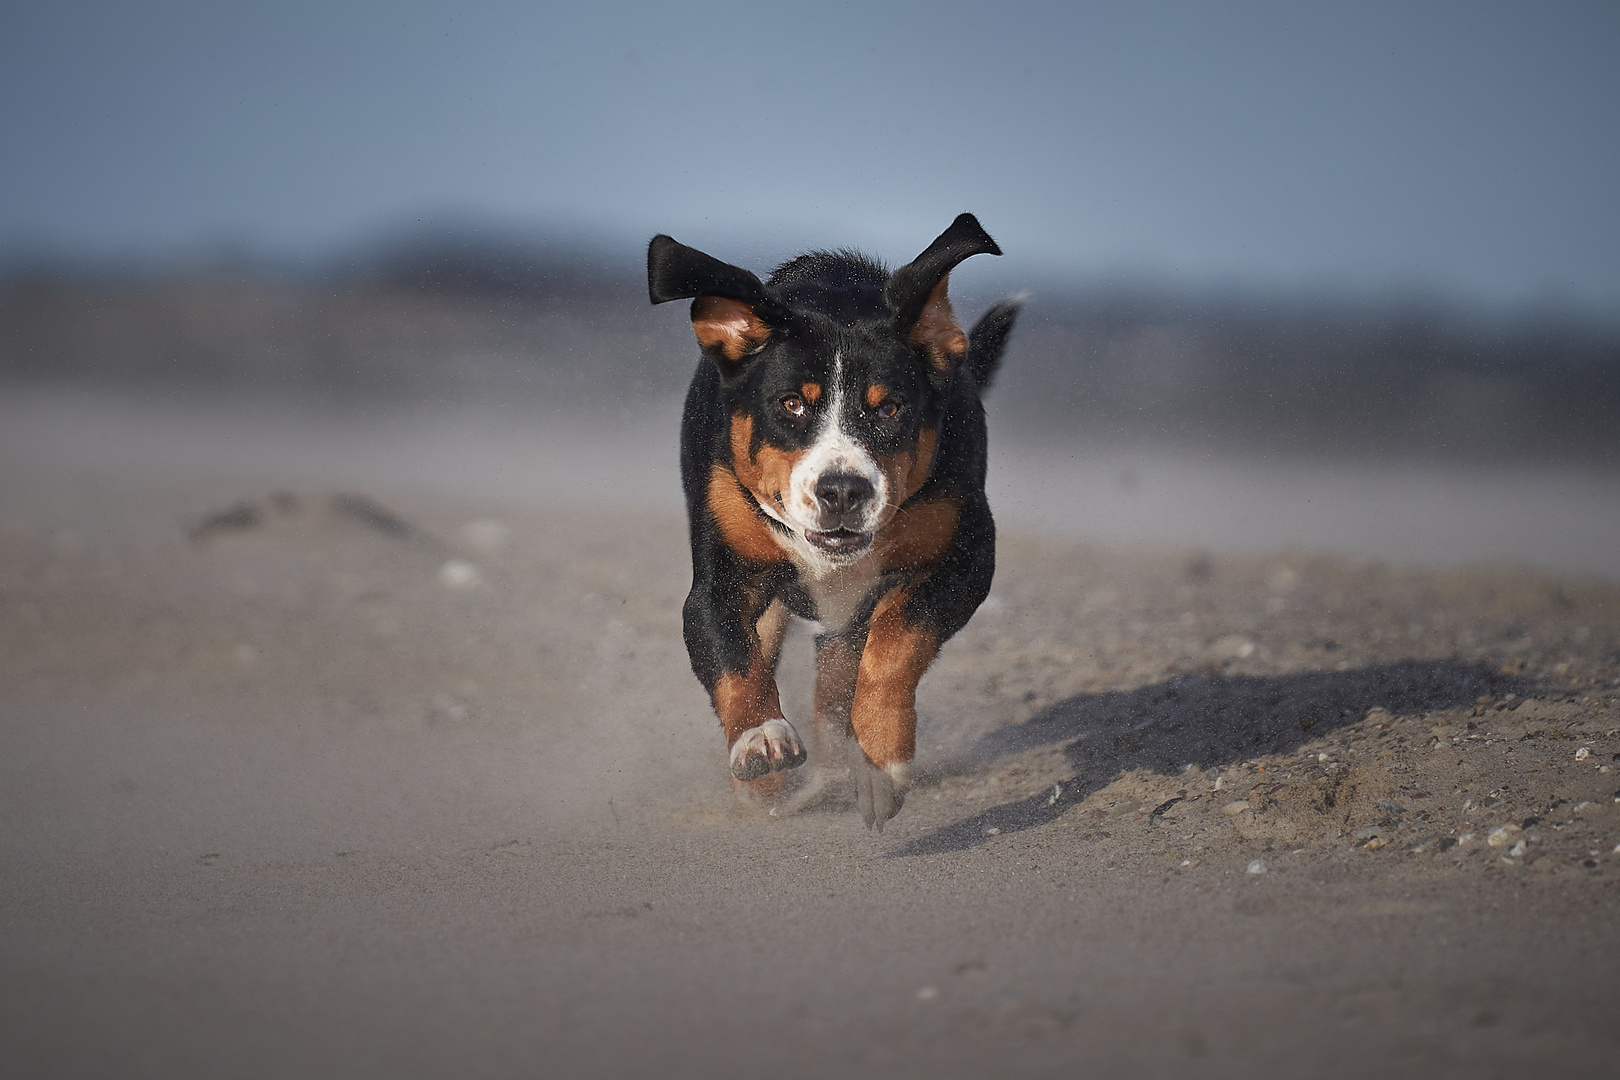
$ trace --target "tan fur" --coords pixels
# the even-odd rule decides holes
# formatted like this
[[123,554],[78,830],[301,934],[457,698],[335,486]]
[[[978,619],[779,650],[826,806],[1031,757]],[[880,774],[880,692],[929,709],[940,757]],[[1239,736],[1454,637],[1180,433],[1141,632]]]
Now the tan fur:
[[874,553],[884,570],[917,568],[931,564],[942,556],[955,536],[959,515],[958,505],[952,500],[937,500],[903,508],[877,538]]
[[941,371],[951,371],[965,354],[968,346],[967,337],[956,321],[947,291],[948,278],[946,274],[933,289],[910,335],[911,343],[924,348],[933,366]]
[[770,525],[764,520],[755,504],[733,473],[723,465],[716,464],[713,469],[707,489],[707,503],[725,540],[740,557],[757,562],[780,562],[787,558],[786,554],[773,538]]
[[826,641],[818,651],[816,657],[816,678],[814,690],[814,714],[817,724],[829,732],[846,737],[850,734],[850,715],[859,667],[860,657],[842,638],[834,638]]
[[788,611],[779,601],[772,601],[750,632],[748,671],[742,675],[726,674],[721,676],[713,691],[713,704],[725,732],[728,748],[742,734],[769,719],[783,717],[774,673],[781,643],[788,619]]
[[730,420],[730,439],[732,454],[732,467],[737,478],[762,505],[781,505],[781,495],[788,490],[792,471],[804,451],[789,453],[764,444],[755,453],[751,449],[753,420],[745,414],[736,414]]
[[939,640],[933,632],[908,624],[900,615],[907,592],[900,588],[882,598],[873,612],[865,648],[860,660],[851,712],[851,725],[860,747],[870,761],[879,768],[912,761],[915,750],[916,711],[915,698],[918,682],[938,652]]
[[738,361],[762,348],[769,340],[770,330],[747,303],[716,296],[702,296],[693,301],[691,315],[694,332],[704,349],[718,349],[725,360]]

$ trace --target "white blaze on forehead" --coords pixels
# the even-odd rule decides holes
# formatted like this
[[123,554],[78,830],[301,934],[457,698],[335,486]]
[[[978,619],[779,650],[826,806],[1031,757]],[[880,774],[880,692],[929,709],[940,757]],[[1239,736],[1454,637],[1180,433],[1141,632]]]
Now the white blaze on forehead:
[[872,532],[887,502],[887,482],[872,455],[854,440],[844,426],[845,393],[841,377],[841,354],[835,354],[831,381],[833,391],[813,441],[791,472],[785,508],[792,524],[802,529],[814,529],[819,515],[816,488],[824,476],[850,474],[863,477],[871,483],[875,497],[865,506],[863,523],[857,531]]

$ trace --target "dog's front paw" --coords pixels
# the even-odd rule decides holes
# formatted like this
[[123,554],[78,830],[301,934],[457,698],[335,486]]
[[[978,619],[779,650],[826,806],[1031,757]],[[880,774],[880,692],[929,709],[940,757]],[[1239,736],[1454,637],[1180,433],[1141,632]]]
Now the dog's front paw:
[[732,745],[730,751],[730,766],[733,776],[742,781],[754,780],[772,773],[796,767],[806,762],[807,754],[793,727],[783,718],[772,718],[742,733]]
[[893,763],[883,767],[876,766],[857,749],[853,770],[860,810],[867,826],[881,832],[886,821],[895,816],[904,804],[905,796],[911,785],[911,768],[909,763]]

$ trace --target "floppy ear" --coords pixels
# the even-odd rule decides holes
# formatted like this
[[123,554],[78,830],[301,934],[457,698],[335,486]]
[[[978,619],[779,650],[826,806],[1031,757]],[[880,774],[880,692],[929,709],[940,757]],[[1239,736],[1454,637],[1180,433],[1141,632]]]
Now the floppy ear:
[[968,338],[955,320],[948,296],[948,275],[960,262],[975,254],[1002,254],[1001,250],[971,214],[963,213],[918,257],[892,274],[885,288],[884,299],[895,315],[896,324],[912,343],[923,350],[933,368],[940,373],[952,372],[968,351]]
[[654,304],[692,297],[691,320],[704,354],[720,364],[737,362],[761,350],[768,342],[773,331],[765,317],[772,306],[759,279],[750,271],[725,263],[662,234],[653,237],[648,250],[648,281],[650,301]]

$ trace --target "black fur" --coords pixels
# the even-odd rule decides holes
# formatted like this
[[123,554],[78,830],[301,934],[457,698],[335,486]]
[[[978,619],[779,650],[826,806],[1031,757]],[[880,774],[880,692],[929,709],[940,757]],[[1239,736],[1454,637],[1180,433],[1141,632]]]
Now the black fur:
[[[683,613],[685,638],[694,671],[711,693],[724,675],[746,672],[759,641],[752,628],[773,598],[807,619],[819,616],[799,569],[788,557],[750,558],[729,543],[709,498],[714,476],[733,473],[731,418],[746,417],[752,429],[751,457],[766,446],[790,454],[807,446],[816,434],[816,410],[842,399],[844,428],[877,459],[914,453],[924,432],[933,431],[936,447],[928,477],[900,509],[948,500],[956,509],[956,527],[939,557],[926,565],[895,565],[882,572],[847,626],[825,628],[858,651],[864,644],[873,607],[884,596],[903,589],[905,623],[927,628],[942,642],[963,626],[988,593],[994,570],[994,524],[985,498],[986,428],[980,393],[994,373],[1018,312],[1018,301],[999,303],[967,334],[967,348],[954,367],[941,371],[909,337],[933,290],[956,265],[973,254],[1001,252],[972,216],[963,214],[915,260],[892,273],[866,256],[847,251],[814,251],[783,264],[763,284],[755,275],[659,235],[648,246],[649,297],[654,303],[694,298],[694,319],[705,296],[738,301],[769,330],[768,341],[736,360],[706,349],[688,391],[681,431],[681,472],[689,513],[694,582]],[[820,404],[795,417],[781,405],[808,382],[825,387]],[[768,537],[793,535],[789,526],[767,514],[750,498],[751,527]],[[881,386],[898,409],[891,417],[863,402],[871,386]]]

